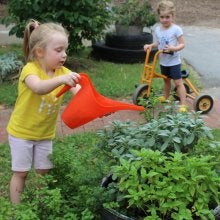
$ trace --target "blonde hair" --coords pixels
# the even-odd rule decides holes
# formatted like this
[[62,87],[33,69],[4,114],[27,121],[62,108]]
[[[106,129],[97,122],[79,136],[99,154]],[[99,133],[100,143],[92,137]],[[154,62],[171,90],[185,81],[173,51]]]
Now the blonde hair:
[[36,58],[34,53],[36,48],[45,48],[50,39],[51,34],[58,32],[63,34],[67,37],[68,37],[68,33],[64,27],[58,23],[54,23],[50,22],[42,24],[39,22],[33,19],[31,19],[27,24],[25,28],[24,35],[23,49],[26,62],[31,61],[32,61]]
[[165,11],[170,14],[174,15],[175,11],[175,7],[173,2],[171,1],[165,0],[163,0],[159,2],[157,6],[157,12],[159,16],[162,10],[163,12]]

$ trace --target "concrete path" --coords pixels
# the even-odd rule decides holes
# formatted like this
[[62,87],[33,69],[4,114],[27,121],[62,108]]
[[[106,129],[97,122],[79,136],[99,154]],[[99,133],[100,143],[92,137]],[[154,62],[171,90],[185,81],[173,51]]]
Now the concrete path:
[[220,54],[220,29],[218,28],[201,27],[191,26],[184,26],[183,28],[186,47],[182,52],[182,56],[187,62],[190,65],[196,70],[201,78],[203,89],[202,93],[207,93],[215,98],[220,99],[220,64],[219,60]]
[[9,36],[9,30],[10,30],[12,26],[5,27],[4,25],[0,25],[0,43],[1,47],[3,45],[13,44],[22,43],[22,39],[18,38],[17,37],[13,35],[14,36]]

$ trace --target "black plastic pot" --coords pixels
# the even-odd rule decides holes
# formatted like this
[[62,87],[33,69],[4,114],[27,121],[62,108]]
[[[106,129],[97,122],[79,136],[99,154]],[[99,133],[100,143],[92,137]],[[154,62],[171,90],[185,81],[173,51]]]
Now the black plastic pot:
[[[119,213],[119,212],[116,211],[111,209],[107,209],[103,208],[101,211],[101,220],[136,220],[133,218],[131,218]],[[112,179],[112,174],[109,174],[102,179],[101,186],[107,188],[109,184],[113,182],[117,182],[117,181]],[[220,220],[220,206],[215,207],[213,210],[215,216],[215,220]],[[194,220],[202,220],[198,217],[195,217]]]
[[136,50],[143,49],[143,45],[147,44],[151,44],[153,41],[153,36],[151,33],[143,32],[142,34],[138,35],[118,35],[115,33],[110,33],[106,34],[105,41],[106,46],[123,49],[127,49]]
[[[110,47],[105,44],[105,42],[101,41],[103,42],[97,42],[92,45],[93,51],[92,49],[91,56],[94,57],[96,59],[100,60],[104,60],[113,62],[118,63],[143,63],[145,59],[146,55],[146,53],[143,48],[141,49],[135,50],[118,48],[114,47]],[[150,60],[150,63],[153,59],[155,52],[156,54],[157,49],[153,49],[150,54],[149,62]]]
[[101,220],[135,220],[132,218],[130,218],[121,214],[114,210],[105,209],[103,208],[101,212]]

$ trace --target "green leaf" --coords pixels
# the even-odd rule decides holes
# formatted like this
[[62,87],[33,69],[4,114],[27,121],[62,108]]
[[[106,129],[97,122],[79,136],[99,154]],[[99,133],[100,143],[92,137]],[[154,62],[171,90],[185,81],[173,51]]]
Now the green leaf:
[[192,133],[188,136],[187,140],[187,144],[191,144],[194,140],[195,139],[195,135],[196,134]]
[[177,143],[181,143],[181,138],[177,137],[175,137],[174,136],[173,141]]

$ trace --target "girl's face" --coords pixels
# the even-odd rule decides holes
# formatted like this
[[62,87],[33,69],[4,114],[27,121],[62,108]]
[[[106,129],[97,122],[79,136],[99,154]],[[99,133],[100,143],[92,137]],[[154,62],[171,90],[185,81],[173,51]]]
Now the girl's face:
[[161,25],[165,28],[167,28],[171,26],[173,21],[173,14],[165,11],[161,11],[159,17],[159,18]]
[[49,37],[49,41],[45,48],[43,49],[42,58],[43,65],[44,65],[47,71],[53,71],[54,69],[61,68],[65,62],[67,57],[66,50],[68,46],[68,41],[67,37],[64,34],[57,32],[55,33],[54,33]]

